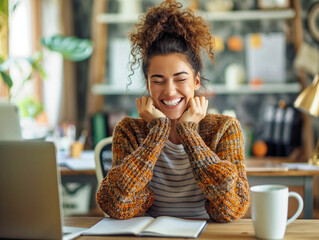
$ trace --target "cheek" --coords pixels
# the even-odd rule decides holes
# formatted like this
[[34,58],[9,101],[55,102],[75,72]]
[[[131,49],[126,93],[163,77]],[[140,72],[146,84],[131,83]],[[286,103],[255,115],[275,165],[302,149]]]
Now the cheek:
[[187,97],[190,98],[194,97],[195,93],[195,89],[193,84],[187,84],[189,85],[185,85],[182,90]]
[[152,86],[149,82],[148,80],[147,85],[147,90],[150,96],[153,97],[157,90],[156,89],[153,84]]
[[148,90],[149,95],[153,100],[155,104],[158,100],[160,93],[161,90],[153,86],[151,86]]
[[156,95],[156,89],[153,88],[155,87],[149,87],[148,90],[148,92],[150,96],[154,96],[155,93]]

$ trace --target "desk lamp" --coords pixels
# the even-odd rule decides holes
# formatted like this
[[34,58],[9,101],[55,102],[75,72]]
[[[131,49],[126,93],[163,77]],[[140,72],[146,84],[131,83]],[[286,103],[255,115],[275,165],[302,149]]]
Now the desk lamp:
[[[319,117],[319,74],[316,74],[313,81],[311,85],[302,91],[298,96],[294,103],[295,107],[300,109],[307,113],[308,113],[316,117]],[[319,167],[319,139],[318,139],[312,158],[308,160],[311,164],[318,165]]]

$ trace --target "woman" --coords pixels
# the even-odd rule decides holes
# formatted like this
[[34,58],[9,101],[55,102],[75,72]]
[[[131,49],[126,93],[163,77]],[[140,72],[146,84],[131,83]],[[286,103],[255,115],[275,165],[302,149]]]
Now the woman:
[[157,216],[164,215],[193,218],[209,218],[218,222],[228,222],[243,217],[249,206],[249,188],[245,171],[243,137],[239,123],[236,119],[221,115],[206,114],[208,103],[207,98],[195,96],[202,83],[200,72],[202,65],[200,55],[204,48],[213,62],[213,39],[206,24],[189,9],[181,10],[182,4],[167,0],[159,6],[148,9],[146,15],[131,34],[133,66],[141,61],[149,96],[136,99],[140,119],[124,118],[115,128],[113,134],[113,167],[102,182],[97,195],[97,201],[102,210],[112,217],[122,219],[145,215]]

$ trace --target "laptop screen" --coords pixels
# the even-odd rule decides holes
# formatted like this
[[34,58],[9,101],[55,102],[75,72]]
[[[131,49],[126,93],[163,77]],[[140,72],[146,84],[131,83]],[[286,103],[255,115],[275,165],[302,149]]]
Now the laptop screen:
[[53,239],[62,239],[61,226],[61,212],[60,208],[58,176],[54,144],[49,142],[21,141],[0,141],[0,190],[1,194],[0,203],[0,238],[14,238]]

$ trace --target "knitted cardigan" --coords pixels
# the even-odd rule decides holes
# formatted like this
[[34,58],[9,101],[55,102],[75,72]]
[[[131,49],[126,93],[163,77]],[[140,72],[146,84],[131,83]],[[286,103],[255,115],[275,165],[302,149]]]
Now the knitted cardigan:
[[[183,122],[176,126],[185,150],[188,155],[195,179],[207,199],[205,206],[206,211],[213,221],[220,222],[229,222],[241,218],[246,212],[249,206],[249,187],[245,170],[243,138],[239,122],[234,118],[222,115],[209,114],[198,124],[191,122]],[[170,134],[170,120],[166,118],[155,119],[148,124],[145,120],[126,117],[118,123],[114,130],[112,147],[113,155],[113,164],[112,168],[102,182],[97,193],[97,203],[103,211],[113,218],[124,219],[145,215],[154,200],[154,195],[149,185],[153,175],[153,169],[161,151]]]

